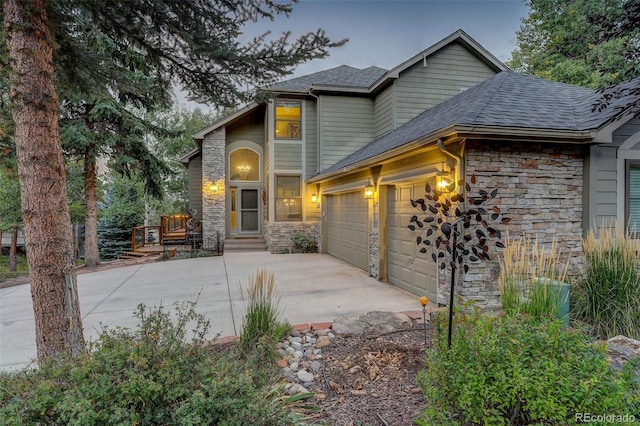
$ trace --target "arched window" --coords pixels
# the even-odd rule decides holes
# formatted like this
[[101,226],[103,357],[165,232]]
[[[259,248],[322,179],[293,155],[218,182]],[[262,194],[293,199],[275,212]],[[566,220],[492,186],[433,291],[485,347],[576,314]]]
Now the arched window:
[[258,153],[251,149],[245,148],[241,148],[235,150],[230,153],[229,170],[229,179],[232,181],[260,181],[260,158]]

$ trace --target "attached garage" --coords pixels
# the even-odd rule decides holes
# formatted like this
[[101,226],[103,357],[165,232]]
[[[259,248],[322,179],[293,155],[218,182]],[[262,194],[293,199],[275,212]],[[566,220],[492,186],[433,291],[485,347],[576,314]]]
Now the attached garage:
[[419,252],[420,247],[415,244],[417,234],[408,229],[410,219],[417,211],[411,204],[410,199],[420,198],[424,193],[424,181],[422,182],[402,185],[390,186],[388,192],[388,276],[389,282],[419,296],[426,295],[432,302],[437,302],[438,277],[437,270],[437,264],[433,262],[429,254],[423,254]]
[[368,200],[364,199],[362,191],[356,191],[327,196],[326,205],[326,231],[327,253],[348,263],[369,272],[368,227]]

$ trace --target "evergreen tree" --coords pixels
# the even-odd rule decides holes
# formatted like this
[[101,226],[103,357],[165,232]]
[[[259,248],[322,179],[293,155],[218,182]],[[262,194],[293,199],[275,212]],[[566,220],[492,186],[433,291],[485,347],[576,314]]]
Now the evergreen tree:
[[271,19],[278,14],[289,15],[293,3],[264,0],[213,1],[135,0],[122,1],[104,0],[2,0],[2,11],[10,68],[12,72],[11,85],[12,116],[15,124],[16,155],[21,186],[27,248],[36,326],[36,339],[39,359],[65,354],[76,356],[82,349],[82,332],[73,259],[73,247],[58,118],[59,104],[57,93],[75,90],[88,95],[78,97],[91,102],[91,92],[109,93],[123,105],[142,107],[151,100],[153,105],[169,105],[173,86],[176,82],[185,88],[193,99],[221,106],[231,106],[249,98],[240,88],[260,86],[290,72],[293,66],[312,59],[326,57],[329,49],[345,42],[332,43],[320,29],[292,41],[289,33],[273,39],[266,33],[245,44],[238,41],[245,25],[260,19]]
[[145,204],[144,199],[143,182],[135,177],[130,179],[122,176],[112,175],[106,185],[106,190],[103,201],[100,206],[100,219],[98,223],[98,230],[100,254],[104,260],[115,260],[122,252],[131,250],[131,231],[133,227],[144,225]]
[[640,27],[638,19],[639,0],[528,0],[529,14],[524,20],[517,34],[517,47],[507,65],[516,71],[552,80],[595,88],[604,87],[621,82],[640,75]]

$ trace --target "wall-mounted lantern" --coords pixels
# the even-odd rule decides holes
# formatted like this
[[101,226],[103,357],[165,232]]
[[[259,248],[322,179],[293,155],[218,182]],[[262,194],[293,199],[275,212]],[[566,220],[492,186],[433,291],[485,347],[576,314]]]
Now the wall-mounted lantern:
[[313,193],[311,196],[311,203],[313,203],[315,204],[319,202],[319,199],[317,193]]
[[364,197],[366,199],[374,199],[375,197],[375,186],[371,180],[367,186],[365,186]]

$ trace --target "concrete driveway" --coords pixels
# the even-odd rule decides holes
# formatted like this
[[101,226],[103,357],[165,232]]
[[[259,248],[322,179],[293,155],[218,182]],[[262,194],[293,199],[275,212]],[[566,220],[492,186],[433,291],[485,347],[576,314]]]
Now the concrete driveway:
[[[273,255],[267,252],[228,253],[223,256],[142,264],[78,275],[78,287],[85,339],[96,339],[102,326],[116,326],[133,327],[137,324],[132,314],[138,304],[171,306],[174,302],[198,300],[197,310],[211,320],[212,336],[218,333],[223,336],[240,334],[245,306],[240,289],[240,283],[246,287],[249,275],[254,275],[260,267],[274,273],[284,319],[293,324],[332,321],[337,318],[379,310],[397,312],[420,309],[418,298],[396,287],[378,282],[363,271],[327,255],[317,254],[287,254]],[[0,370],[11,370],[26,367],[36,356],[34,322],[29,284],[0,289]]]

